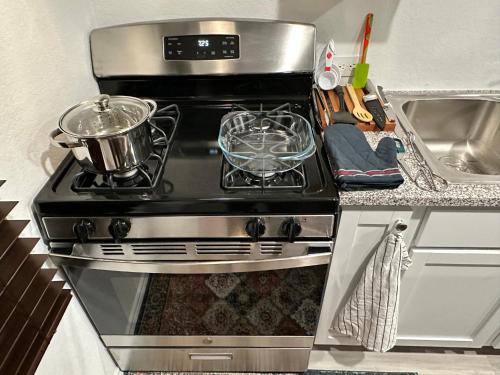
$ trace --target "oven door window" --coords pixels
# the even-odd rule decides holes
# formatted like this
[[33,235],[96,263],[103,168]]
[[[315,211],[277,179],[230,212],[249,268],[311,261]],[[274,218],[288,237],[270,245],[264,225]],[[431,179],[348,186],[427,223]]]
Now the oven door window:
[[259,272],[211,274],[148,274],[106,271],[74,267],[65,267],[65,271],[75,291],[97,329],[101,335],[229,335],[303,336],[314,335],[318,319],[327,268],[327,264],[309,267]]

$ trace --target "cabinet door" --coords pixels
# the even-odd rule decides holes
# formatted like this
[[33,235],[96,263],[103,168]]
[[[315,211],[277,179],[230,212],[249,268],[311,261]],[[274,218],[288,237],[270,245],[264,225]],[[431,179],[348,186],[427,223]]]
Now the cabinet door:
[[409,225],[405,233],[405,239],[408,245],[415,234],[420,219],[423,215],[424,209],[414,210],[407,209],[395,210],[382,210],[378,209],[366,210],[345,209],[342,213],[334,250],[328,276],[319,323],[315,340],[315,345],[335,345],[340,344],[344,345],[357,344],[353,339],[340,335],[331,335],[329,329],[333,319],[357,284],[364,270],[366,263],[387,232],[399,218]]
[[398,336],[398,345],[416,345],[454,347],[480,347],[491,343],[500,331],[500,250],[468,249],[431,249],[419,248],[413,250],[413,265],[403,275],[402,282]]
[[500,332],[493,340],[491,343],[491,346],[496,349],[500,349]]

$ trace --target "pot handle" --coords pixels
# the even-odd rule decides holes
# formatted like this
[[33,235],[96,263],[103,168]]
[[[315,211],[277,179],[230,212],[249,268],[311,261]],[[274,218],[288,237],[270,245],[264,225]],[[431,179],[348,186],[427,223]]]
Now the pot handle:
[[143,99],[143,101],[147,103],[151,108],[150,114],[148,116],[148,120],[149,120],[153,117],[157,110],[157,104],[154,100],[148,99]]
[[55,139],[59,136],[64,133],[58,128],[57,128],[52,131],[51,131],[49,135],[51,142],[51,144],[57,147],[64,148],[71,148],[80,147],[84,146],[81,143],[77,142],[64,142],[66,141]]

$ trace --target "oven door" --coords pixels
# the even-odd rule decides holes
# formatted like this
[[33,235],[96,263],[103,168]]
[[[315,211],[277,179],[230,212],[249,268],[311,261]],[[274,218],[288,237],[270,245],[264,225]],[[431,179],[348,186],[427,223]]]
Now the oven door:
[[[128,261],[57,254],[50,256],[62,269],[102,339],[121,368],[125,370],[149,370],[236,371],[301,371],[307,364],[308,353],[313,344],[331,252],[331,243],[327,246],[316,247],[306,255],[253,260],[183,261]],[[261,367],[255,368],[251,363],[260,363]]]

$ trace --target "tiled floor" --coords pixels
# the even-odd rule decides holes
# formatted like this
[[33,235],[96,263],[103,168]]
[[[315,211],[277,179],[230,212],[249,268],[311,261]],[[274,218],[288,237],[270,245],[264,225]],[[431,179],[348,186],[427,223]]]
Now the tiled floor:
[[[198,372],[195,373],[191,372],[130,372],[128,373],[123,374],[126,375],[221,375],[221,373],[207,372],[202,372],[204,373]],[[229,373],[225,372],[224,375],[277,375],[276,373],[240,373],[242,372],[236,373]],[[280,373],[279,375],[297,375],[297,373]]]
[[[389,373],[385,372],[369,372],[361,371],[363,372],[341,371],[315,370],[311,370],[303,375],[418,375],[415,373],[397,373],[393,372]],[[208,373],[200,373],[178,372],[174,373],[166,372],[151,372],[147,373],[143,372],[135,372],[133,373],[128,373],[125,375],[221,375],[221,373],[216,373],[212,372]],[[223,373],[223,375],[300,375],[296,373],[234,373]]]
[[310,368],[361,371],[384,371],[388,372],[407,371],[413,371],[421,375],[500,375],[500,354],[479,354],[472,350],[459,354],[451,352],[439,353],[397,352],[379,353],[359,351],[343,351],[334,349],[330,351],[317,350],[313,351],[310,358]]

